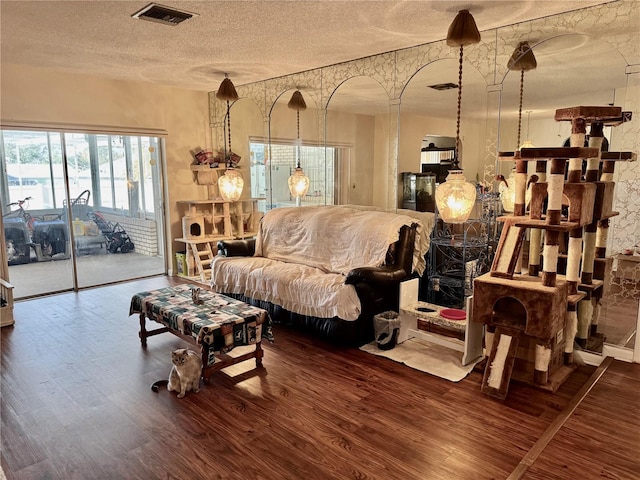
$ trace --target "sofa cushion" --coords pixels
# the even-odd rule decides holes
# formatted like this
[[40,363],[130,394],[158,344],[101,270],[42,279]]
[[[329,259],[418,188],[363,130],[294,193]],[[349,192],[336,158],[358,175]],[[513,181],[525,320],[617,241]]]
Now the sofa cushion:
[[383,265],[390,245],[398,240],[400,228],[404,225],[410,225],[416,221],[408,216],[378,211],[365,211],[336,206],[311,206],[273,209],[266,213],[261,222],[257,238],[255,255],[285,262],[305,265],[317,268],[325,272],[337,273],[345,275],[355,267],[377,267]]
[[216,291],[235,294],[242,294],[253,299],[271,302],[284,308],[302,315],[324,318],[338,317],[345,320],[356,320],[362,311],[360,301],[353,285],[345,285],[343,274],[327,273],[317,268],[295,263],[290,263],[262,257],[224,257],[218,256],[213,259],[211,286]]

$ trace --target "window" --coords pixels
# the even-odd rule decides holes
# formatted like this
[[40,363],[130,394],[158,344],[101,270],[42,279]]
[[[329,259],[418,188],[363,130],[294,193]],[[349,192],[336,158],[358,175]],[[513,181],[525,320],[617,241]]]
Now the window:
[[70,192],[72,200],[86,190],[91,192],[90,205],[103,211],[113,211],[125,216],[155,218],[155,199],[159,195],[157,162],[160,144],[159,138],[142,136],[102,135],[96,134],[0,130],[0,189],[3,199],[8,199],[2,207],[6,210],[6,204],[31,196],[29,208],[42,210],[60,209],[64,206],[65,190],[63,160],[63,151],[66,155]]
[[[287,180],[296,168],[296,147],[294,141],[288,142],[284,141],[272,142],[270,146],[271,156],[271,162],[266,161],[269,157],[269,144],[260,140],[250,142],[251,195],[255,198],[265,198],[265,205],[259,207],[263,211],[278,207],[295,205],[295,199],[290,196]],[[303,145],[300,149],[300,160],[301,166],[310,180],[310,185],[308,193],[302,201],[302,205],[319,204],[326,204],[331,205],[335,203],[336,163],[340,148],[319,146]]]

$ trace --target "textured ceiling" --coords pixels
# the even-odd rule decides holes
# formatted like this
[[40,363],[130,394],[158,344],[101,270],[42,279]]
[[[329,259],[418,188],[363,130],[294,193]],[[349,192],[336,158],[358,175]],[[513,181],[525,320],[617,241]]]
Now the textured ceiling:
[[481,31],[606,2],[589,0],[461,1],[193,1],[161,0],[161,4],[186,10],[200,15],[176,27],[134,19],[130,16],[146,5],[147,1],[16,1],[0,0],[1,64],[23,64],[119,79],[137,80],[204,91],[216,90],[226,71],[237,86],[388,51],[444,39],[450,23],[459,9],[468,8],[472,13]]

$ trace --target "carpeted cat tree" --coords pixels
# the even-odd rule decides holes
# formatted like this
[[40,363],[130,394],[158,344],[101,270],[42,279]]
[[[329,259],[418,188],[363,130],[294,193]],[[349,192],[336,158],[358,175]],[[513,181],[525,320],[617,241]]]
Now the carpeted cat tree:
[[[609,218],[618,214],[612,210],[614,189],[613,175],[615,162],[635,160],[635,154],[624,152],[602,154],[603,125],[620,125],[626,116],[619,107],[580,106],[556,110],[555,121],[570,121],[572,125],[571,146],[562,148],[524,148],[518,152],[500,152],[500,161],[515,161],[516,173],[526,177],[527,162],[536,162],[529,214],[525,214],[524,202],[526,182],[517,182],[515,215],[500,217],[504,224],[490,273],[474,279],[473,321],[486,324],[485,342],[488,355],[481,390],[489,396],[505,399],[511,378],[555,392],[575,368],[573,356],[574,340],[584,347],[597,324],[605,277],[610,274],[613,261],[605,256]],[[540,232],[530,236],[529,264],[517,267],[527,231]],[[588,147],[584,146],[587,126],[590,130]]]

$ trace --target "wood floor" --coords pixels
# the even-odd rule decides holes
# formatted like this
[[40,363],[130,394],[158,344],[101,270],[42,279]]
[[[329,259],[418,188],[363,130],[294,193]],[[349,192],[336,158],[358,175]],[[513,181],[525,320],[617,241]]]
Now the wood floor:
[[127,316],[132,293],[165,286],[178,280],[161,277],[21,302],[15,306],[16,326],[1,329],[1,461],[7,479],[296,479],[401,479],[506,479],[520,467],[521,479],[640,479],[640,365],[613,363],[528,468],[519,464],[559,416],[594,373],[595,367],[581,366],[555,395],[512,382],[507,401],[499,402],[480,393],[481,372],[473,372],[459,383],[452,383],[358,350],[340,348],[276,325],[274,344],[265,343],[264,369],[254,370],[255,363],[249,361],[213,375],[209,384],[181,399],[164,390],[154,394],[149,384],[168,375],[171,350],[188,345],[170,333],[150,338],[147,350],[142,350],[137,336],[138,316]]

